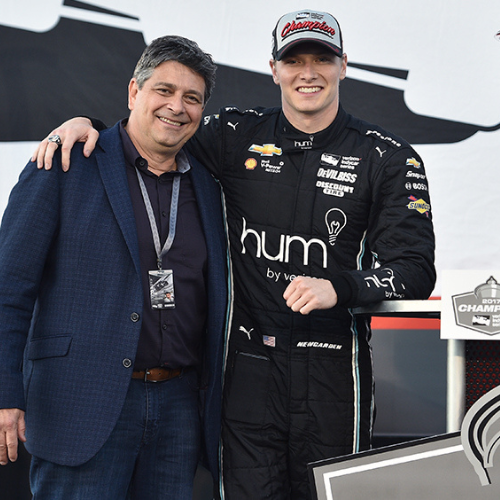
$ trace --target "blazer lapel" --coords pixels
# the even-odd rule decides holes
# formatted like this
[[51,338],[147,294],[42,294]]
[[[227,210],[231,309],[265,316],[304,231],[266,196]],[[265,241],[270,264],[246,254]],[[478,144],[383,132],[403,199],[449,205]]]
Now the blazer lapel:
[[132,257],[137,272],[140,273],[138,239],[135,220],[125,167],[125,162],[122,144],[119,135],[118,124],[112,128],[104,131],[102,131],[95,151],[98,166],[100,173],[109,201]]

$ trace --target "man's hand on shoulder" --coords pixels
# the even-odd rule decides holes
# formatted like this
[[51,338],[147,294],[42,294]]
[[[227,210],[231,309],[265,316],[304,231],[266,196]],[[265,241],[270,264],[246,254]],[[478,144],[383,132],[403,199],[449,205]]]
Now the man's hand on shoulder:
[[58,136],[60,140],[62,169],[68,172],[70,165],[70,153],[73,146],[76,142],[85,142],[84,153],[86,157],[90,156],[95,147],[99,134],[92,126],[91,122],[88,118],[80,117],[76,117],[65,122],[59,127],[55,129],[40,143],[32,156],[31,161],[36,162],[39,169],[44,168],[48,170],[52,167],[52,162],[55,152],[59,146],[59,141],[49,141],[50,137]]
[[19,409],[13,408],[11,409],[0,409],[0,465],[6,465],[9,461],[16,462],[18,455],[18,439],[24,442],[26,441],[25,434],[25,420],[24,418],[25,412]]
[[337,295],[333,286],[329,280],[312,278],[303,276],[298,276],[289,284],[285,291],[283,296],[286,301],[287,306],[291,308],[294,312],[299,312],[304,315],[309,314],[312,310],[319,309],[328,309],[334,307],[337,303]]

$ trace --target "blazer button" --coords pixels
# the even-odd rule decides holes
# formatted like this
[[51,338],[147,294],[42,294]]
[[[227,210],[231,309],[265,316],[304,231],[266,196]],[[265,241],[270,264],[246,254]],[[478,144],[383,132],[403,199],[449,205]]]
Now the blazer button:
[[132,365],[132,361],[130,359],[126,358],[125,358],[122,363],[125,368],[130,368]]
[[140,317],[138,313],[135,312],[130,315],[130,317],[131,321],[136,322],[138,321]]

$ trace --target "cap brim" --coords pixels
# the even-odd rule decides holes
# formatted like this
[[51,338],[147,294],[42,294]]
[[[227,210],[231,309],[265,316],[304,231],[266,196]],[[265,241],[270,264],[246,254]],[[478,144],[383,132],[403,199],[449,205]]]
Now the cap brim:
[[314,39],[299,39],[301,40],[292,41],[287,45],[277,52],[276,56],[276,60],[280,60],[284,57],[287,52],[298,45],[308,43],[312,43],[320,45],[327,48],[330,51],[334,53],[337,57],[342,57],[342,50],[338,47],[325,41]]

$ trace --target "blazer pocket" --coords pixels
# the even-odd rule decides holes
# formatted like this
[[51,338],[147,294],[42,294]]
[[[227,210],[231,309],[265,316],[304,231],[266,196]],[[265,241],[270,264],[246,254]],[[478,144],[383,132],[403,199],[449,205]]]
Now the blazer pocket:
[[28,348],[28,354],[27,356],[29,360],[36,360],[45,358],[66,356],[69,352],[72,340],[72,336],[68,335],[62,336],[55,336],[31,339]]

